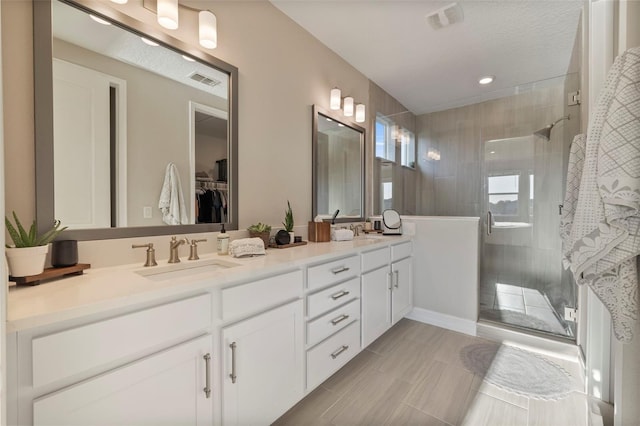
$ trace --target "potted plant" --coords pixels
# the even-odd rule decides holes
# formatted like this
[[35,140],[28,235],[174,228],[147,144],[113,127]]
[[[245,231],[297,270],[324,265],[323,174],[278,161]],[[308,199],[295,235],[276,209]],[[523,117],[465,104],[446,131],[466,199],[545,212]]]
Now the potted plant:
[[250,237],[258,237],[262,239],[264,243],[265,249],[269,246],[269,241],[271,229],[271,226],[258,222],[257,224],[253,224],[246,229],[249,231]]
[[66,227],[60,229],[60,221],[56,220],[51,228],[46,231],[42,235],[38,235],[36,222],[34,221],[27,232],[19,220],[15,212],[13,212],[14,226],[9,219],[5,217],[5,222],[7,230],[13,242],[13,246],[6,245],[6,251],[5,251],[10,273],[14,277],[22,277],[26,276],[37,275],[43,272],[46,256],[49,247],[48,244],[56,238]]
[[294,243],[294,234],[293,230],[294,226],[294,220],[292,211],[289,200],[287,203],[288,207],[285,211],[285,221],[281,224],[283,224],[285,231],[289,232],[290,238],[290,243]]

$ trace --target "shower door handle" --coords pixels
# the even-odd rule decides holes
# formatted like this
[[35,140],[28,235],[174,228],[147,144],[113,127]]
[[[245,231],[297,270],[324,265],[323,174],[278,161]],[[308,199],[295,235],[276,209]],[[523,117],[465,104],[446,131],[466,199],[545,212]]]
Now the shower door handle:
[[493,221],[492,214],[489,210],[487,213],[486,226],[487,224],[487,235],[491,235],[492,231],[492,223]]

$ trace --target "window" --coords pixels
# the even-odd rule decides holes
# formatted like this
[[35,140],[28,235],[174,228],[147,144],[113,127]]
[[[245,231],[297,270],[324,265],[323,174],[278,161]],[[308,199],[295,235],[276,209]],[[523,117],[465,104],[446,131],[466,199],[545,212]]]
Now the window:
[[488,176],[488,194],[490,211],[495,215],[502,216],[514,216],[518,215],[519,176],[519,175]]
[[401,139],[401,165],[406,167],[415,168],[415,137],[413,133],[403,128]]
[[395,142],[392,138],[392,123],[381,117],[376,117],[375,136],[375,153],[376,157],[388,160],[389,161],[395,161]]

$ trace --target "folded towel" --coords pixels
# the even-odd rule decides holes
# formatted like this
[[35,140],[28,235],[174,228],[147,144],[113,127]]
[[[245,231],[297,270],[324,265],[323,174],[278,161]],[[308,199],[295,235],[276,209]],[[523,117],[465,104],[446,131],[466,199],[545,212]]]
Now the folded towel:
[[188,224],[187,210],[185,204],[179,174],[176,165],[170,162],[166,168],[164,181],[158,205],[162,213],[164,222],[170,225]]
[[567,254],[577,283],[587,283],[611,313],[614,334],[619,341],[626,342],[631,341],[638,316],[638,283],[636,258],[640,252],[640,182],[638,178],[640,167],[640,48],[633,48],[620,55],[611,67],[588,126],[583,172],[571,232],[571,247]]
[[248,238],[238,239],[230,242],[229,247],[229,253],[234,257],[241,257],[261,255],[265,255],[265,249],[264,242],[261,238],[255,237],[257,238]]
[[337,241],[346,241],[353,240],[354,234],[352,230],[346,229],[335,229],[331,231],[332,240]]

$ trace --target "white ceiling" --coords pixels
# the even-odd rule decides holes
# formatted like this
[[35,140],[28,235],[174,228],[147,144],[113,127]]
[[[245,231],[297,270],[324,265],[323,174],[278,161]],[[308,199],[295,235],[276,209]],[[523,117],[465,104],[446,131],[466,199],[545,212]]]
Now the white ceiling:
[[[464,16],[463,21],[438,30],[433,29],[427,22],[426,15],[452,3],[451,1],[403,0],[270,0],[274,5],[416,114],[441,110],[508,95],[546,83],[542,81],[577,71],[569,67],[583,4],[583,0],[506,0],[492,1],[470,0],[460,1]],[[485,75],[496,76],[495,82],[487,86],[479,86],[478,78]]]

